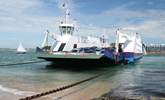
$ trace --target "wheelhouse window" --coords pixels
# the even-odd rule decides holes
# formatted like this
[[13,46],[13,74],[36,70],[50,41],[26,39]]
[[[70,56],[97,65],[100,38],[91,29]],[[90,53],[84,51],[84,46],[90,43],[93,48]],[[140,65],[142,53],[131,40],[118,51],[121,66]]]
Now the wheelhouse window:
[[61,26],[59,27],[60,29],[61,35],[64,34],[71,34],[72,36],[74,29],[74,27],[68,26]]

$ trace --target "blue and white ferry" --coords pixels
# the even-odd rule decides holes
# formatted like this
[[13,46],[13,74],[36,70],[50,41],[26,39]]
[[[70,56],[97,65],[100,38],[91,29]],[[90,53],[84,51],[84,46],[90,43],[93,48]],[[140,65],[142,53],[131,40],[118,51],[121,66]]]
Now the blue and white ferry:
[[[50,47],[50,48],[45,50],[45,52],[40,54],[39,54],[38,58],[41,59],[45,59],[45,60],[54,62],[56,65],[61,66],[69,66],[69,65],[73,66],[77,66],[81,65],[84,66],[88,65],[101,66],[105,65],[107,66],[124,63],[124,64],[133,63],[142,58],[145,52],[145,50],[141,39],[140,34],[136,33],[127,34],[126,32],[122,32],[122,30],[117,30],[116,33],[116,37],[115,46],[111,46],[110,44],[105,37],[101,37],[83,36],[78,36],[74,35],[74,31],[75,27],[74,24],[73,24],[69,22],[69,17],[70,13],[67,9],[65,15],[65,21],[60,24],[59,26],[60,34],[51,34],[51,38],[55,39],[54,40],[51,47],[49,45],[48,47],[48,38],[50,35],[49,31],[48,33],[47,31],[44,41],[42,45],[42,49],[46,49],[45,48]],[[42,50],[38,48],[37,48],[37,50]]]

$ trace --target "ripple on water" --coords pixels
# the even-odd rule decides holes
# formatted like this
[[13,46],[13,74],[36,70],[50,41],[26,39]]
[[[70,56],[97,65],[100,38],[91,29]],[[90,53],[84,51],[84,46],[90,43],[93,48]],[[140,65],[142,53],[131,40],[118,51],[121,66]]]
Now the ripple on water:
[[[108,73],[94,81],[96,83],[101,81],[113,83],[116,83],[114,87],[116,87],[111,94],[116,95],[129,97],[130,96],[156,96],[161,97],[165,96],[164,92],[165,90],[165,85],[164,87],[165,81],[165,57],[153,56],[147,56],[137,63],[132,65],[118,66],[108,67],[86,70],[80,70],[57,68],[51,68],[47,67],[47,63],[42,63],[25,65],[17,66],[0,67],[0,84],[3,86],[0,86],[2,92],[12,92],[10,91],[17,92],[21,93],[23,92],[19,92],[20,88],[15,88],[14,89],[14,84],[20,85],[21,90],[27,90],[27,87],[29,87],[29,92],[32,87],[32,91],[35,88],[43,88],[41,87],[47,88],[52,87],[74,82],[102,72],[103,71],[108,71]],[[28,54],[24,55],[19,55],[15,54],[15,51],[2,51],[4,52],[0,52],[0,63],[7,63],[25,61],[33,60],[37,60],[34,52],[29,52]],[[5,88],[7,87],[13,87],[13,88]]]

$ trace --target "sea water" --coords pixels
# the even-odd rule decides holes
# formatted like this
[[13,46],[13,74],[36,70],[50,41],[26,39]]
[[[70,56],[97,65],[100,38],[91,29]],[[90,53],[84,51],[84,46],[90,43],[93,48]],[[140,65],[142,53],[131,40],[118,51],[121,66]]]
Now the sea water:
[[[90,82],[90,85],[101,82],[100,87],[110,84],[113,89],[112,95],[125,97],[136,96],[148,96],[161,97],[165,97],[165,56],[144,56],[140,61],[135,64],[104,67],[87,66],[84,68],[71,68],[71,66],[66,66],[61,68],[54,66],[49,62],[44,62],[29,64],[9,66],[0,66],[0,100],[16,100],[22,97],[26,97],[27,96],[56,88],[60,86],[67,85],[95,75],[105,72],[102,76],[95,80]],[[33,50],[29,50],[29,52],[25,54],[16,54],[15,50],[7,49],[0,49],[0,65],[3,64],[17,63],[31,61],[39,61],[42,59],[37,59],[37,55]],[[86,94],[89,95],[93,93],[88,93],[88,90],[86,90]],[[85,84],[84,87],[89,88]],[[110,87],[108,91],[111,91]],[[52,98],[56,98],[53,95]],[[98,91],[102,91],[100,90],[96,89]]]

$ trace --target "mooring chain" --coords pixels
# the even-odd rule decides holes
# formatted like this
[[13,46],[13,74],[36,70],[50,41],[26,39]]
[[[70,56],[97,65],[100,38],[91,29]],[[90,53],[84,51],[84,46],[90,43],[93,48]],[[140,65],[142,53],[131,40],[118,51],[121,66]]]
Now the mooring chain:
[[18,63],[14,63],[6,64],[0,64],[0,66],[11,66],[18,65],[29,64],[34,63],[45,62],[47,61],[42,61],[44,60],[40,61],[30,61]]
[[89,78],[85,79],[75,83],[68,85],[55,89],[48,91],[37,94],[23,98],[19,99],[20,100],[30,100],[41,97],[41,96],[45,96],[53,93],[59,92],[66,89],[70,88],[83,83],[94,79],[102,75],[103,74],[98,74],[100,75],[93,76]]

